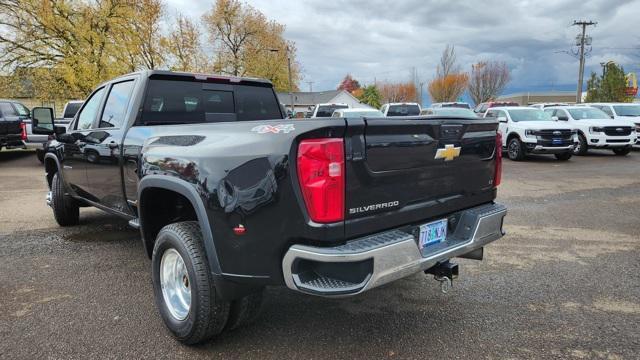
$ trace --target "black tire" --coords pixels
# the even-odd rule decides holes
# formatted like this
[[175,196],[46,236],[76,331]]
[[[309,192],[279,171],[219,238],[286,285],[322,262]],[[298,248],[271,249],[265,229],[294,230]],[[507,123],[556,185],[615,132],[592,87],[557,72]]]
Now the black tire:
[[526,154],[523,144],[518,137],[514,137],[509,140],[507,147],[507,153],[510,160],[515,161],[520,161],[524,159]]
[[616,148],[612,149],[615,155],[620,156],[624,156],[628,155],[631,151],[631,147],[626,147],[624,148]]
[[262,287],[259,291],[239,299],[232,301],[230,311],[228,322],[227,321],[226,329],[231,330],[247,325],[255,321],[260,314],[264,296],[264,290]]
[[89,163],[98,163],[100,158],[99,153],[95,151],[91,150],[87,150],[89,151],[86,151],[86,158]]
[[77,225],[79,222],[79,207],[76,201],[69,195],[65,194],[64,184],[58,172],[56,172],[53,177],[51,185],[51,207],[53,211],[55,219],[60,226],[68,226]]
[[583,134],[579,134],[578,137],[578,143],[574,149],[573,152],[574,155],[580,155],[578,156],[586,155],[588,151],[588,144],[586,139]]
[[555,154],[556,159],[560,161],[567,161],[572,158],[573,154],[573,153],[569,151],[564,153]]
[[36,152],[36,156],[38,160],[41,164],[44,164],[44,151],[39,149],[37,149]]
[[[186,344],[197,344],[211,339],[223,331],[228,319],[230,304],[218,298],[203,246],[202,234],[198,223],[189,221],[170,224],[162,228],[156,239],[152,256],[152,274],[155,300],[164,323],[177,339]],[[189,311],[184,320],[180,320],[172,315],[165,302],[160,281],[160,267],[163,254],[170,249],[175,249],[183,260],[188,274],[191,298]]]

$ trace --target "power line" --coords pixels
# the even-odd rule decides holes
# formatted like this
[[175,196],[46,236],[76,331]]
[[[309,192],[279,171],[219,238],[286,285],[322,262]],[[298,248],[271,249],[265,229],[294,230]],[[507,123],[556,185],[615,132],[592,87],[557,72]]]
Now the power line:
[[314,81],[305,81],[305,84],[306,82],[309,86],[309,92],[313,92],[313,86],[312,88]]

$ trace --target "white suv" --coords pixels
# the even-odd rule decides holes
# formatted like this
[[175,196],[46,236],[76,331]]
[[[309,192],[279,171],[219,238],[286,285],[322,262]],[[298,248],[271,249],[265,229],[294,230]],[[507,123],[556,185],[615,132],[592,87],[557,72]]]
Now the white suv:
[[559,160],[565,161],[571,159],[577,138],[575,130],[569,125],[552,120],[550,115],[539,109],[528,107],[495,107],[487,110],[485,117],[497,118],[499,122],[499,130],[503,140],[502,149],[506,148],[508,156],[511,160],[516,161],[524,159],[527,154],[553,154]]
[[564,121],[570,126],[574,128],[578,131],[578,144],[574,150],[574,154],[578,155],[582,155],[586,154],[589,148],[604,149],[611,149],[617,155],[623,156],[628,154],[635,143],[637,138],[635,128],[629,121],[613,119],[601,110],[588,106],[564,106],[562,107],[551,107],[543,110],[557,120]]
[[416,116],[420,115],[421,109],[420,105],[416,103],[387,103],[382,106],[380,110],[384,115],[386,117],[411,116]]
[[640,146],[640,103],[593,103],[588,105],[599,109],[603,111],[612,118],[618,120],[626,120],[630,121],[634,124],[636,131],[638,137],[636,141],[636,145]]

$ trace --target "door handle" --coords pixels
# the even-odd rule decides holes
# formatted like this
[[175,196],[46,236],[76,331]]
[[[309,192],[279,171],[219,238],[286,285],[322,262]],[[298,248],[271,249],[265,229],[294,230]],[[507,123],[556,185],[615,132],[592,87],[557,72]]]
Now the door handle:
[[115,142],[111,142],[110,144],[109,142],[109,147],[110,149],[114,149],[118,148],[118,144]]

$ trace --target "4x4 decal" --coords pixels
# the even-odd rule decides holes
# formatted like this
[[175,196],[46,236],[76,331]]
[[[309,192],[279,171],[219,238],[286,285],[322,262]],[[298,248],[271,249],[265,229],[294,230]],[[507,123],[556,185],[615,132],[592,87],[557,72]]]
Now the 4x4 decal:
[[290,132],[295,130],[294,125],[292,124],[279,124],[274,126],[270,125],[258,125],[251,129],[251,131],[256,132],[260,134],[272,133],[276,134],[282,132],[286,134]]

